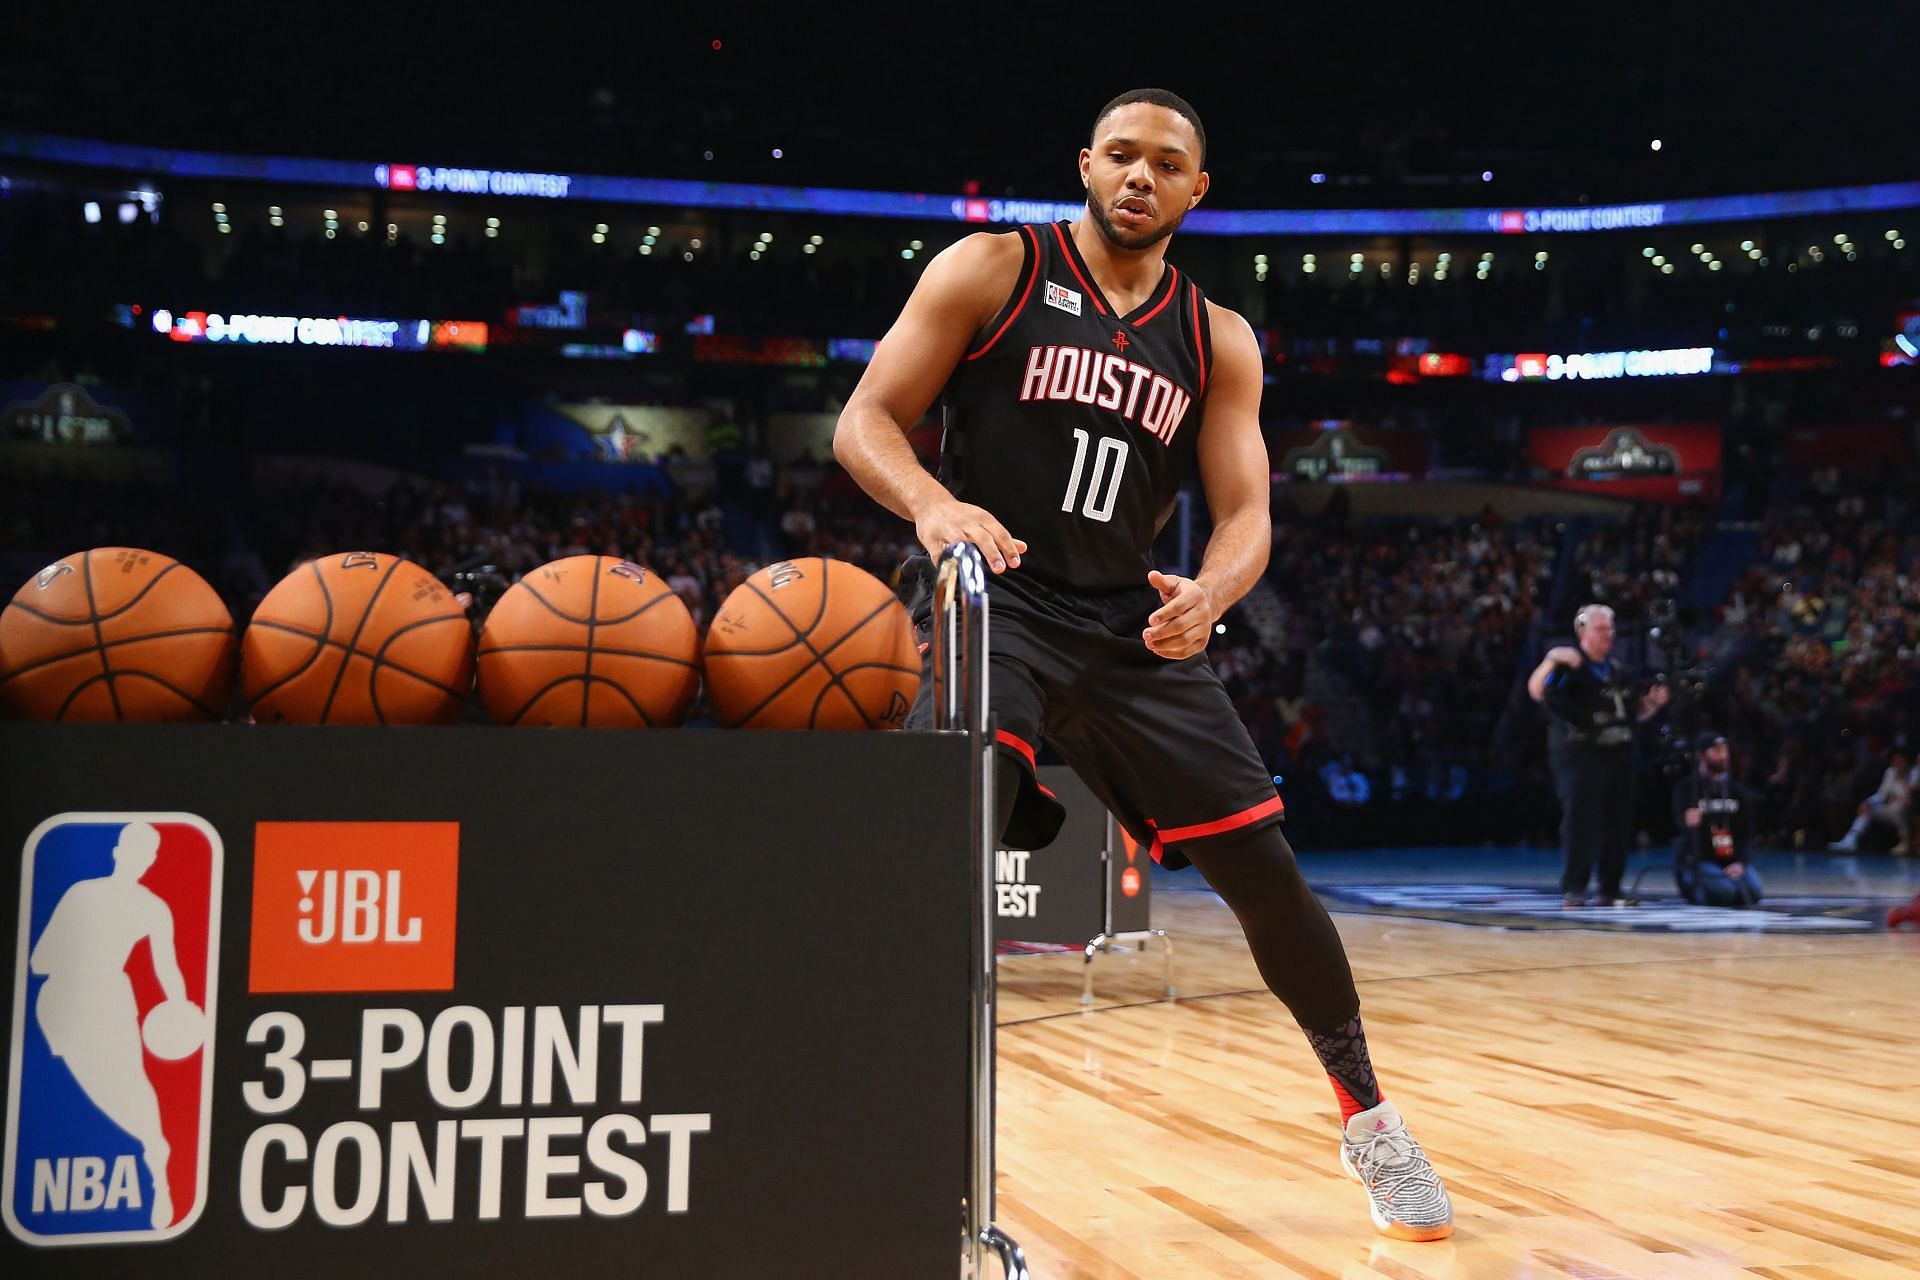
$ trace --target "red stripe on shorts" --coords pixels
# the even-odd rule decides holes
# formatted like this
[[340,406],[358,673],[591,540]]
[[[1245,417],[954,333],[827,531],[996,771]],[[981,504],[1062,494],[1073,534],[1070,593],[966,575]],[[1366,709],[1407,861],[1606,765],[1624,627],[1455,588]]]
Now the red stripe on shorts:
[[1037,771],[1036,752],[1033,746],[1017,736],[1004,730],[996,730],[996,740],[998,744],[1009,747],[1023,756],[1030,770]]
[[1269,799],[1227,816],[1209,822],[1162,830],[1150,820],[1148,824],[1153,830],[1155,838],[1150,852],[1156,862],[1160,861],[1163,845],[1217,835],[1244,827],[1273,814],[1284,811],[1284,800],[1277,793]]

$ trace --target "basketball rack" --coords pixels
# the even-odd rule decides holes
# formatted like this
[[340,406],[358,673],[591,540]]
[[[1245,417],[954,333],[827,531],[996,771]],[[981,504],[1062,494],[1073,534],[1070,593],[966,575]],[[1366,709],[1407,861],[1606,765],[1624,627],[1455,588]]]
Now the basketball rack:
[[987,571],[982,553],[970,543],[956,542],[939,557],[935,578],[932,652],[934,728],[969,734],[969,756],[972,882],[975,896],[970,931],[970,1028],[969,1061],[973,1090],[970,1101],[968,1182],[962,1205],[962,1280],[985,1280],[986,1253],[997,1252],[1005,1280],[1030,1280],[1021,1246],[994,1224],[996,1060],[994,909],[994,853],[999,834],[993,830],[993,739],[989,717]]

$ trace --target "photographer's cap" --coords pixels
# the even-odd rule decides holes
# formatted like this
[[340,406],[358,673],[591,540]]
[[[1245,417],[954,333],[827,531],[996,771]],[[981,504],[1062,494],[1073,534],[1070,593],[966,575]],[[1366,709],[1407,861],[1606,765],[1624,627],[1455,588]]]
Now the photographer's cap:
[[1706,730],[1699,734],[1695,743],[1696,750],[1704,752],[1718,743],[1724,743],[1728,741],[1724,733],[1714,730]]

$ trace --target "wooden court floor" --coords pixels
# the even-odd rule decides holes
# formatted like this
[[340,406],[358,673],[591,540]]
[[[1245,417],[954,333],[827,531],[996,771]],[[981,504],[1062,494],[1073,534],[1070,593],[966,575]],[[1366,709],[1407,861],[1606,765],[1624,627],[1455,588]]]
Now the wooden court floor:
[[1206,894],[1163,894],[1155,921],[1176,935],[1180,999],[1161,1001],[1158,954],[1097,959],[1096,1005],[1081,1011],[1079,955],[1010,958],[1000,963],[998,1221],[1024,1245],[1035,1280],[1160,1280],[1165,1277],[1613,1278],[1704,1277],[1834,1280],[1920,1275],[1920,933],[1833,937],[1700,936],[1503,931],[1358,914],[1335,915],[1353,961],[1377,1069],[1448,1185],[1457,1214],[1454,1238],[1434,1245],[1389,1241],[1373,1232],[1361,1190],[1339,1172],[1334,1098],[1291,1019],[1262,987],[1227,909]]

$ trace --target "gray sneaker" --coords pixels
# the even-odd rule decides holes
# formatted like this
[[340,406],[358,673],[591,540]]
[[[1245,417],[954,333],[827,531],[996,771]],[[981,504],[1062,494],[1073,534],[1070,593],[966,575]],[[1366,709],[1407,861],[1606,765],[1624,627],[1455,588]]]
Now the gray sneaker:
[[1347,1123],[1341,1150],[1341,1166],[1367,1189],[1373,1223],[1382,1234],[1401,1240],[1432,1241],[1449,1237],[1453,1229],[1452,1206],[1435,1169],[1391,1102],[1383,1100],[1377,1107],[1356,1114]]

